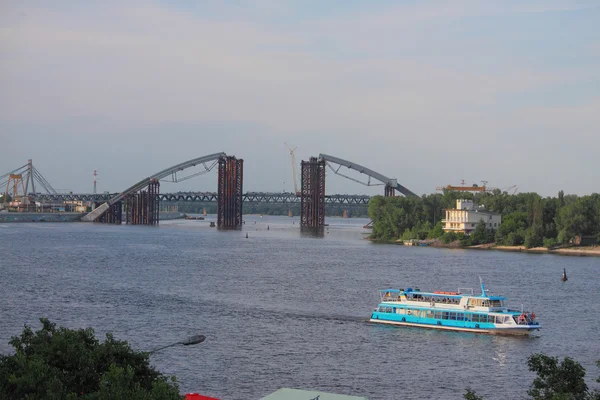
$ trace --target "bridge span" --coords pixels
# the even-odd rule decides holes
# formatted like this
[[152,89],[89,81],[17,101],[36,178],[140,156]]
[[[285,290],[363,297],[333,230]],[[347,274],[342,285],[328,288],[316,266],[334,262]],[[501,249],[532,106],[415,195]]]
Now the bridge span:
[[[245,192],[242,197],[242,202],[250,204],[277,204],[292,205],[300,203],[301,198],[294,193],[286,192]],[[106,202],[120,194],[117,193],[109,194],[77,194],[73,193],[65,194],[40,194],[30,196],[36,201],[55,203],[62,203],[66,201],[101,202]],[[177,192],[175,193],[160,193],[156,195],[160,201],[179,202],[218,203],[218,192]],[[367,195],[334,194],[325,196],[325,203],[329,205],[367,205],[371,197]]]
[[[220,152],[192,159],[165,169],[143,179],[119,193],[107,194],[60,194],[49,190],[47,194],[35,194],[28,196],[35,200],[43,202],[90,201],[102,204],[83,217],[82,221],[113,223],[119,224],[125,215],[127,223],[157,225],[160,201],[217,203],[217,223],[219,227],[240,227],[242,223],[242,203],[262,203],[300,205],[301,227],[320,228],[324,226],[325,205],[356,206],[368,205],[370,195],[347,195],[343,194],[325,195],[325,167],[329,167],[335,174],[367,186],[383,185],[385,196],[394,196],[396,191],[406,196],[417,196],[394,179],[359,164],[337,157],[321,153],[318,157],[310,157],[310,161],[301,161],[301,191],[296,193],[283,193],[243,192],[243,160]],[[159,193],[160,181],[170,176],[172,182],[177,183],[208,172],[218,165],[218,192],[193,192]],[[363,182],[339,171],[343,167],[367,176],[367,182]],[[181,178],[179,172],[199,165],[205,169]]]

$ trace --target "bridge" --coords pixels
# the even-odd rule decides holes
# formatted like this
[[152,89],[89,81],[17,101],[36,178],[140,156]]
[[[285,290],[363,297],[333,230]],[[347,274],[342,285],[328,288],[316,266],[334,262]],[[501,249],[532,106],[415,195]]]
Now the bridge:
[[[197,202],[217,202],[217,223],[220,228],[239,228],[242,223],[242,203],[300,204],[301,226],[307,228],[320,228],[324,227],[325,205],[367,205],[370,197],[365,195],[325,195],[325,166],[336,174],[366,186],[383,185],[385,196],[394,196],[396,191],[406,196],[417,196],[411,191],[396,180],[356,163],[334,156],[323,154],[301,162],[301,191],[297,193],[285,193],[243,192],[243,160],[220,152],[192,159],[160,171],[141,180],[120,193],[106,194],[60,194],[48,189],[46,194],[37,193],[27,196],[38,201],[60,202],[69,201],[90,201],[102,204],[83,217],[83,221],[121,224],[124,214],[128,224],[157,225],[158,221],[160,201]],[[218,192],[195,192],[159,193],[160,181],[170,176],[173,183],[181,182],[210,171],[218,165]],[[367,176],[366,183],[339,171],[343,167]],[[199,165],[205,169],[184,177],[179,177],[177,173]]]
[[[294,193],[288,192],[247,192],[242,195],[242,202],[250,204],[271,204],[294,205],[300,203],[301,198]],[[54,203],[62,203],[66,201],[99,202],[105,202],[118,195],[118,193],[106,194],[94,194],[90,193],[82,194],[71,193],[65,194],[50,194],[38,193],[29,196],[36,201]],[[179,202],[218,203],[218,192],[177,192],[175,193],[160,193],[156,195],[160,201]],[[371,196],[367,195],[358,195],[334,194],[325,196],[325,203],[329,205],[368,205]]]

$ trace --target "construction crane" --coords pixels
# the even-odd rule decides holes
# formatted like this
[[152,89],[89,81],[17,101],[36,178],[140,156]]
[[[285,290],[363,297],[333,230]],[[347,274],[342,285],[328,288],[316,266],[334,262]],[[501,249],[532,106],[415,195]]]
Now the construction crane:
[[503,190],[503,191],[508,192],[513,189],[514,189],[511,194],[514,195],[516,194],[519,188],[518,189],[518,185],[514,185],[504,189]]
[[486,187],[487,181],[482,181],[484,185],[480,186],[474,183],[472,186],[465,186],[465,181],[461,179],[461,185],[459,186],[448,185],[444,187],[438,187],[435,189],[440,191],[447,190],[451,191],[474,192],[484,192],[486,191]]
[[294,189],[296,196],[300,196],[301,192],[298,190],[297,183],[296,168],[295,155],[294,153],[297,148],[297,146],[293,149],[285,142],[284,142],[287,148],[289,149],[291,158],[292,168],[294,187]]

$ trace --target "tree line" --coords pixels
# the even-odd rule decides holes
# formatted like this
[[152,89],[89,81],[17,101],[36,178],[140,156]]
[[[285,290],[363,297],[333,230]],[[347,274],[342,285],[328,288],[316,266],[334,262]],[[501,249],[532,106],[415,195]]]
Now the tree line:
[[[596,193],[584,196],[566,195],[561,191],[554,197],[543,197],[535,193],[521,193],[514,195],[498,190],[482,193],[455,192],[446,190],[442,193],[428,194],[421,197],[390,197],[376,196],[369,201],[369,215],[373,222],[372,239],[384,241],[416,239],[441,239],[445,244],[458,240],[463,245],[471,245],[494,242],[503,245],[524,245],[528,248],[541,246],[551,247],[572,242],[578,235],[595,237],[600,243],[600,194]],[[500,213],[502,217],[502,224],[495,230],[486,228],[484,223],[479,223],[469,236],[452,232],[444,233],[441,220],[445,217],[445,209],[455,209],[457,199],[472,200],[487,210]]]

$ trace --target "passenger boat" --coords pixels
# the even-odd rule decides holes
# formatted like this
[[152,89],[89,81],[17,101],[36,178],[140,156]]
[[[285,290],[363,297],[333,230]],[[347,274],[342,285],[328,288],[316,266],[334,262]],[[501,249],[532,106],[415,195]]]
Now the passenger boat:
[[378,323],[460,331],[494,334],[517,335],[527,335],[541,328],[540,324],[535,320],[535,313],[526,311],[510,309],[505,304],[508,298],[501,296],[487,295],[483,282],[481,282],[481,295],[474,295],[473,289],[459,289],[455,292],[445,291],[422,292],[418,288],[394,289],[388,289],[380,290],[380,303],[371,315],[370,322]]

